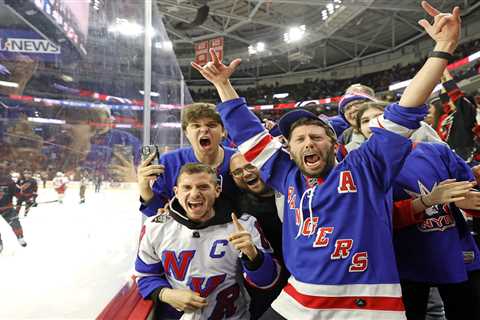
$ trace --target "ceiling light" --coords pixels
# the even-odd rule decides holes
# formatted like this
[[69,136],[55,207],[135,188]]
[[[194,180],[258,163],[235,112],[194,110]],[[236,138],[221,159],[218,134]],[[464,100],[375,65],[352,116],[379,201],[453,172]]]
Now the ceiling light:
[[332,14],[334,11],[334,4],[332,3],[328,3],[326,6],[327,9],[329,14]]
[[155,48],[160,49],[166,50],[167,51],[171,51],[173,48],[173,43],[170,41],[158,41],[160,42],[155,42]]
[[109,33],[116,33],[121,34],[125,36],[138,36],[143,33],[143,27],[140,25],[136,23],[132,22],[130,22],[126,19],[117,18],[115,23],[108,28]]
[[257,42],[255,46],[251,45],[248,47],[248,51],[249,55],[252,55],[265,51],[265,43],[263,42]]
[[265,49],[265,43],[261,42],[258,42],[256,46],[257,53],[258,52],[263,52]]
[[284,41],[288,43],[295,42],[301,40],[304,36],[306,29],[305,25],[300,25],[302,26],[295,27],[291,27],[287,33],[284,33]]

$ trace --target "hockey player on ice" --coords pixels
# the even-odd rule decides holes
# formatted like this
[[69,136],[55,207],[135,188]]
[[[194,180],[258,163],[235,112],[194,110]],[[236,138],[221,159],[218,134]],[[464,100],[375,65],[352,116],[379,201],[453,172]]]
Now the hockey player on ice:
[[[13,206],[12,200],[20,191],[20,190],[12,179],[10,175],[8,166],[6,162],[0,162],[0,216],[8,223],[15,234],[19,243],[24,248],[27,244],[23,237],[23,229],[18,218],[17,212]],[[3,243],[0,235],[0,252],[3,251]]]
[[24,216],[26,217],[29,212],[30,208],[36,206],[36,202],[38,186],[37,181],[32,175],[32,172],[29,170],[24,170],[23,174],[20,177],[16,185],[20,188],[20,192],[17,197],[16,210],[17,214],[20,214],[21,207],[24,202],[25,206]]
[[63,204],[63,200],[65,192],[66,191],[69,180],[62,172],[57,172],[55,177],[52,182],[55,190],[57,192],[58,196],[58,202]]
[[82,175],[81,179],[80,180],[80,194],[79,192],[80,198],[80,204],[86,203],[85,202],[85,197],[86,189],[88,185],[88,179],[86,175]]

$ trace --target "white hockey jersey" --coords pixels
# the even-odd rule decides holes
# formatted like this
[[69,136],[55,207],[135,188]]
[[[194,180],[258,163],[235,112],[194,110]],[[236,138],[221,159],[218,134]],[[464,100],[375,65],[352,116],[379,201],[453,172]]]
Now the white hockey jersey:
[[52,185],[53,183],[54,188],[61,188],[61,187],[65,188],[69,181],[69,179],[68,178],[63,176],[64,177],[55,177],[52,181]]
[[268,288],[274,285],[280,273],[279,266],[271,256],[271,251],[268,241],[264,238],[255,218],[247,214],[242,215],[239,220],[246,230],[250,232],[254,243],[262,254],[261,264],[254,270],[249,270],[245,264],[245,260],[240,258],[240,252],[231,245],[228,240],[229,236],[236,231],[229,215],[220,212],[216,202],[215,210],[216,216],[202,225],[195,224],[179,211],[171,210],[170,215],[158,215],[150,218],[145,222],[135,267],[138,278],[139,289],[143,297],[149,297],[152,292],[162,287],[170,287],[174,289],[189,289],[196,292],[207,299],[208,306],[195,312],[185,312],[181,318],[183,320],[192,319],[228,319],[237,320],[250,318],[248,308],[250,299],[243,285],[242,273],[248,282],[257,287]]

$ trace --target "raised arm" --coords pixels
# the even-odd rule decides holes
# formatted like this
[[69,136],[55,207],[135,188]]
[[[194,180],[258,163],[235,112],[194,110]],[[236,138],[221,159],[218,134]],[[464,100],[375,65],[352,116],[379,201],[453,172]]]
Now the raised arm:
[[210,49],[209,53],[212,60],[202,67],[194,62],[191,62],[192,67],[199,71],[203,77],[212,83],[216,88],[220,98],[222,102],[234,99],[239,98],[237,93],[231,84],[229,80],[230,76],[234,73],[236,69],[241,62],[241,59],[235,59],[227,66],[222,63],[216,53],[214,49]]
[[[459,41],[461,20],[459,7],[455,7],[451,13],[441,13],[426,1],[422,1],[422,6],[429,15],[435,19],[431,25],[427,20],[423,19],[418,22],[435,42],[434,52],[444,52],[451,55],[457,47]],[[404,107],[417,107],[425,102],[440,79],[444,70],[448,63],[447,59],[435,57],[430,57],[412,80],[402,96],[399,104]]]
[[247,107],[245,99],[239,97],[230,83],[229,79],[242,60],[236,58],[227,66],[222,63],[216,54],[214,50],[210,50],[211,61],[202,67],[192,61],[192,67],[199,71],[203,77],[212,83],[216,88],[222,101],[217,107],[227,131],[233,140],[237,144],[240,151],[252,164],[261,169],[261,175],[263,180],[278,191],[283,192],[284,182],[289,171],[294,165],[287,154],[281,151],[283,145],[271,136],[257,117]]

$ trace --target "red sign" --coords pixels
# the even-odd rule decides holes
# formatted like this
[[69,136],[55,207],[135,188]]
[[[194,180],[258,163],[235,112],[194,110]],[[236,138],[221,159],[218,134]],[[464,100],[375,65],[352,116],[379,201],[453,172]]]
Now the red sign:
[[213,48],[221,60],[223,57],[223,50],[224,38],[222,37],[212,39],[203,41],[195,43],[195,62],[202,66],[206,64],[209,60],[209,48]]

